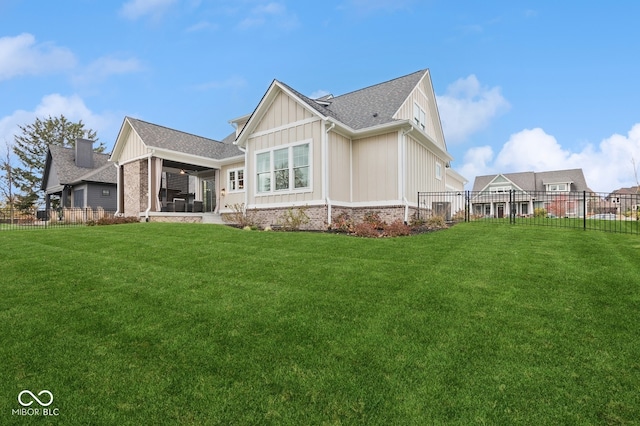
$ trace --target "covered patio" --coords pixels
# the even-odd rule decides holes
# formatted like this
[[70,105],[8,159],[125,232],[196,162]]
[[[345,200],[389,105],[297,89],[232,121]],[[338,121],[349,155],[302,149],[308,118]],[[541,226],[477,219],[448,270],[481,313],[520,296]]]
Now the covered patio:
[[215,222],[212,216],[218,216],[222,197],[224,197],[223,169],[231,165],[236,166],[244,163],[244,154],[232,143],[235,138],[235,133],[221,142],[170,129],[128,117],[126,117],[110,159],[118,169],[117,179],[118,213],[125,216],[139,216],[141,220],[154,221]]

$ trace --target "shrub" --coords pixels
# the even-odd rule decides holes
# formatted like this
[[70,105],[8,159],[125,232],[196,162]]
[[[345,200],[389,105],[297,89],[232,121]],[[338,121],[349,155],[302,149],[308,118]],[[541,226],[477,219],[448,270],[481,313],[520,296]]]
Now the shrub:
[[133,216],[106,216],[96,220],[91,220],[87,222],[87,226],[93,226],[112,225],[117,224],[136,223],[140,223],[140,218]]
[[402,236],[406,236],[411,234],[411,228],[402,221],[398,219],[391,223],[385,226],[384,233],[385,236],[393,237]]
[[284,230],[293,231],[299,230],[301,226],[306,224],[309,222],[309,218],[306,212],[309,206],[305,206],[294,209],[295,208],[290,208],[285,211],[279,219],[279,223]]
[[355,236],[366,237],[379,237],[382,235],[377,228],[371,223],[366,222],[362,222],[355,225],[353,229],[353,233]]
[[368,211],[370,212],[366,212],[363,218],[363,222],[372,225],[375,229],[379,230],[383,230],[386,224],[381,218],[379,212],[374,212]]
[[354,223],[350,216],[347,213],[343,212],[333,219],[331,224],[329,228],[336,231],[349,233],[353,231]]
[[545,217],[547,216],[547,212],[546,209],[542,208],[535,208],[534,211],[534,217],[538,218],[539,217]]
[[244,203],[236,203],[230,206],[233,210],[233,212],[224,217],[224,220],[232,223],[236,225],[241,228],[250,227],[257,227],[254,217],[250,214],[246,212],[244,207]]
[[426,223],[427,227],[432,228],[444,228],[447,226],[445,220],[443,216],[433,216],[427,220]]

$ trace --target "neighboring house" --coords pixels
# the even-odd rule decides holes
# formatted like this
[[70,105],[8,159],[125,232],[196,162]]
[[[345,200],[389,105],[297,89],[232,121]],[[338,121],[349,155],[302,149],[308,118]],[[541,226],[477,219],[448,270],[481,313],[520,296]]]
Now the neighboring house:
[[[211,152],[190,153],[168,133],[187,135],[168,129],[145,135],[139,127],[143,122],[126,117],[111,157],[120,169],[119,194],[123,200],[120,211],[126,215],[140,215],[151,220],[167,217],[161,191],[164,171],[188,170],[193,177],[186,194],[180,194],[179,200],[188,197],[187,202],[206,199],[208,189],[218,201],[210,211],[224,215],[245,211],[262,225],[276,224],[289,209],[304,209],[310,220],[308,229],[324,229],[340,214],[348,214],[357,218],[369,211],[376,211],[387,221],[398,220],[409,221],[418,206],[418,192],[463,191],[466,179],[449,168],[453,159],[447,151],[429,71],[425,70],[339,96],[328,95],[318,99],[310,99],[282,82],[274,80],[253,112],[230,121],[237,131],[222,142],[190,136],[201,140],[200,149],[207,145]],[[208,175],[215,179],[210,186],[204,183]]]
[[612,212],[615,213],[626,216],[633,216],[637,218],[640,211],[640,186],[635,186],[631,187],[618,189],[610,193],[606,198],[608,202],[612,204]]
[[533,215],[536,209],[544,209],[548,214],[566,217],[584,217],[584,193],[591,197],[591,192],[586,183],[582,169],[571,169],[542,172],[526,172],[479,176],[475,178],[471,195],[472,213],[476,216],[501,218],[509,215],[510,211],[517,216],[526,216]]
[[59,201],[59,207],[66,208],[103,209],[109,211],[116,211],[116,171],[114,165],[108,162],[109,154],[98,153],[93,150],[93,141],[77,138],[74,149],[55,145],[49,145],[45,165],[41,189],[45,191],[45,202],[47,212],[51,209],[52,197],[57,197]]

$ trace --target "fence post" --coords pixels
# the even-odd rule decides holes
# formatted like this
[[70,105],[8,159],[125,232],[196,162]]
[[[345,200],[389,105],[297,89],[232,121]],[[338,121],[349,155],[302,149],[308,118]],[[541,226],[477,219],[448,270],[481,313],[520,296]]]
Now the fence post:
[[468,190],[466,191],[465,192],[465,222],[470,222],[470,191]]
[[583,191],[583,230],[586,230],[587,228],[587,208],[586,195],[586,191]]

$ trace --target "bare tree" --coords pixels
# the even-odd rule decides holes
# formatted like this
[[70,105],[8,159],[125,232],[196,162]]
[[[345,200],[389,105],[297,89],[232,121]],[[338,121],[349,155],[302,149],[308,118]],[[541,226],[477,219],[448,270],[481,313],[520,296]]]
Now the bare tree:
[[4,199],[0,201],[0,206],[4,204],[8,209],[11,222],[13,221],[14,191],[13,193],[14,186],[14,182],[12,162],[12,148],[9,142],[5,141],[5,152],[0,159],[0,193]]

